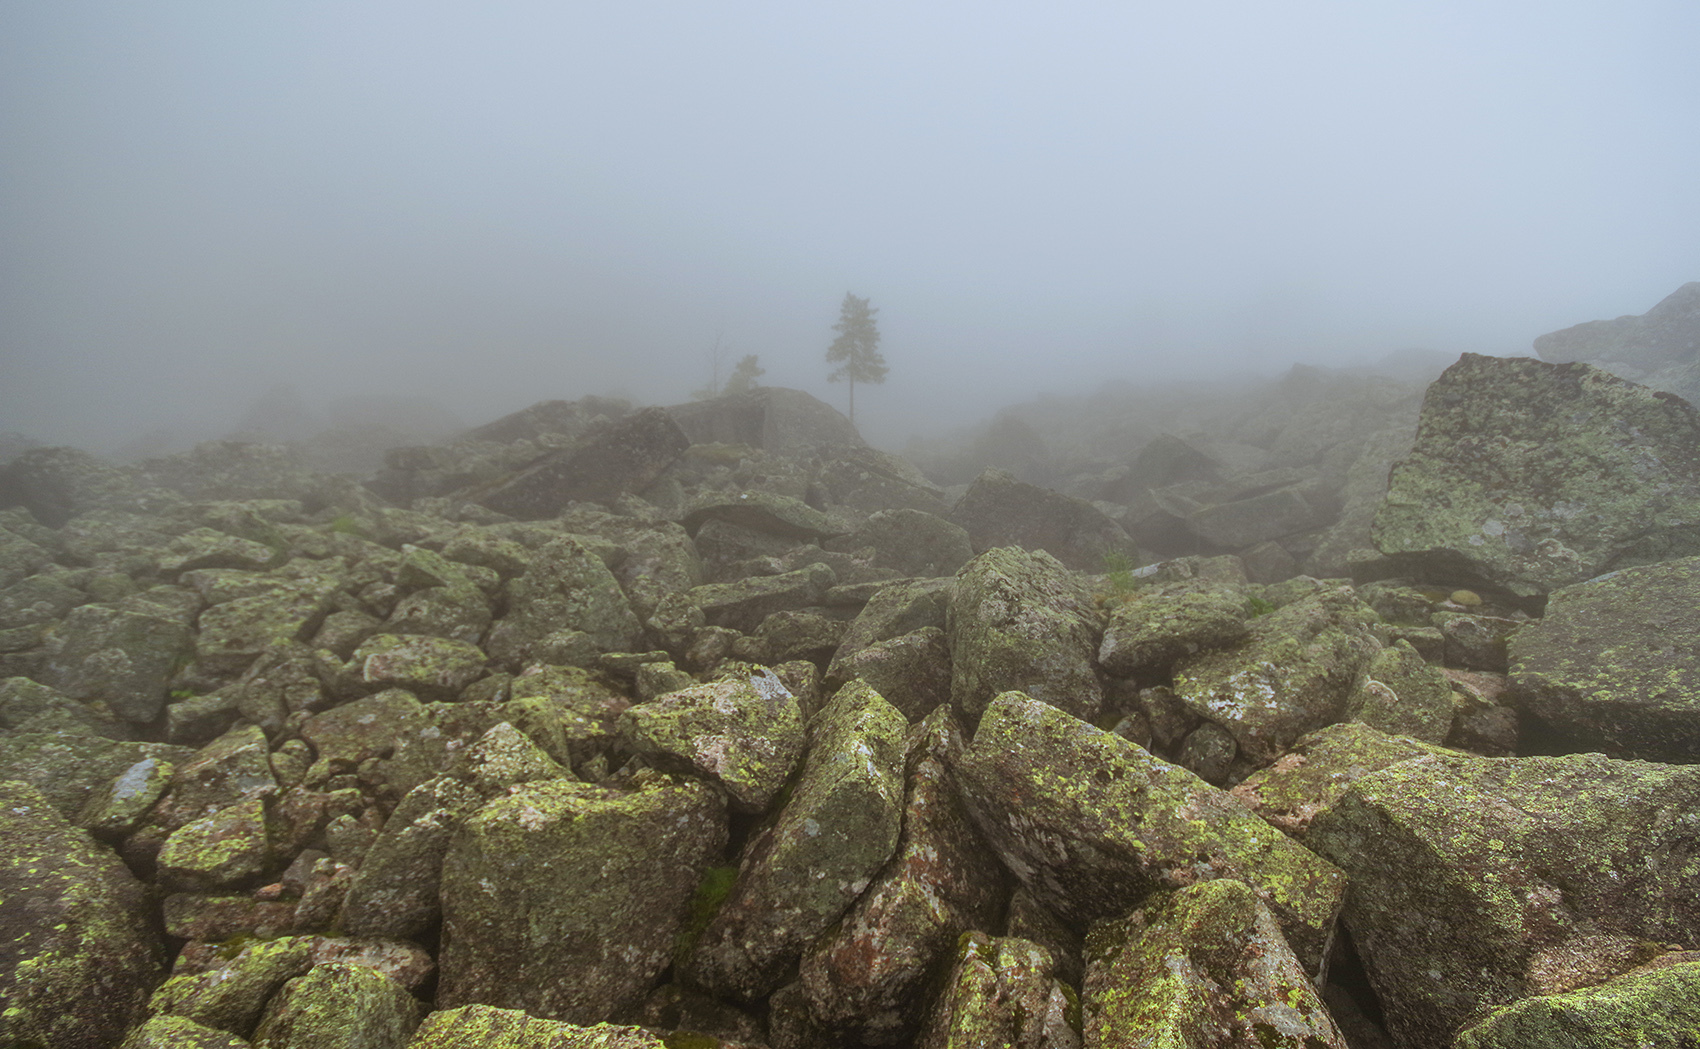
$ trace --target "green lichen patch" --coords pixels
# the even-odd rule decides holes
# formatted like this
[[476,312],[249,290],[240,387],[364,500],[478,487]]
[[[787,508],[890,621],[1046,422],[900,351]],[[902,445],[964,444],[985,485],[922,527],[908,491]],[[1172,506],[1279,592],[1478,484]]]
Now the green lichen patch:
[[287,936],[270,939],[247,938],[229,943],[229,957],[220,959],[221,964],[200,970],[173,974],[154,993],[148,1007],[153,1014],[176,1016],[245,1037],[251,1035],[270,997],[288,980],[306,973],[312,965],[313,937]]
[[1598,1046],[1646,1047],[1650,1049],[1682,1049],[1695,1043],[1696,1032],[1700,1030],[1700,962],[1690,962],[1636,971],[1602,985],[1563,994],[1529,998],[1499,1010],[1460,1033],[1454,1043],[1457,1049],[1591,1049]]
[[723,679],[673,692],[627,710],[620,718],[619,732],[636,751],[657,757],[662,763],[712,779],[726,789],[736,810],[747,813],[762,814],[792,774],[803,755],[805,740],[802,716],[795,698],[781,687],[759,691],[748,679]]
[[342,963],[328,963],[315,966],[303,976],[290,980],[267,1006],[266,1012],[254,1034],[254,1042],[262,1046],[282,1045],[304,1049],[402,1049],[424,1015],[425,1007],[394,979],[372,968]]

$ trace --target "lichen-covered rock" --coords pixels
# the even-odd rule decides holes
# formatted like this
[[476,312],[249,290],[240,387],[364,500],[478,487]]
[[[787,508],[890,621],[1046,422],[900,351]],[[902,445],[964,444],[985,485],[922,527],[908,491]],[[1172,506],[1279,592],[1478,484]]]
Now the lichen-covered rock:
[[0,505],[24,507],[47,528],[61,528],[76,516],[102,510],[159,510],[178,502],[170,493],[146,486],[134,471],[117,467],[71,446],[28,449],[0,469]]
[[475,496],[481,505],[520,520],[540,520],[558,515],[571,501],[605,501],[647,487],[689,446],[690,440],[663,408],[647,408],[614,421],[592,426],[569,447],[552,453]]
[[685,515],[682,522],[687,531],[694,534],[706,521],[716,520],[765,534],[797,541],[817,541],[847,532],[845,524],[835,517],[815,509],[799,499],[769,491],[747,490],[736,494],[712,493],[696,503]]
[[905,721],[898,712],[864,684],[853,683],[843,688],[815,718],[810,751],[791,797],[772,825],[753,838],[740,857],[738,875],[722,905],[706,925],[683,968],[689,979],[715,993],[741,1001],[755,1001],[782,983],[805,949],[861,895],[892,854],[899,838],[902,805]]
[[803,568],[771,576],[754,576],[727,583],[706,584],[689,590],[686,595],[689,601],[701,609],[709,625],[727,627],[742,631],[753,631],[768,616],[776,612],[818,605],[828,589],[836,583],[836,577],[829,565],[811,564]]
[[207,891],[238,886],[266,870],[272,860],[272,844],[268,833],[264,798],[253,797],[178,828],[167,838],[157,857],[159,881],[167,888],[186,891]]
[[819,495],[825,502],[876,515],[895,510],[911,510],[942,516],[949,512],[942,491],[909,461],[899,456],[867,447],[841,447],[815,469],[810,496]]
[[208,673],[234,675],[243,671],[267,649],[280,643],[305,640],[315,630],[327,611],[325,586],[279,581],[274,587],[263,593],[238,598],[215,605],[201,614],[195,645],[197,663]]
[[1625,381],[1591,366],[1466,354],[1427,390],[1415,447],[1393,468],[1387,497],[1372,529],[1376,546],[1419,577],[1442,583],[1476,580],[1521,596],[1534,596],[1619,568],[1700,553],[1700,417],[1686,401]]
[[546,649],[548,636],[559,631],[582,631],[597,651],[633,651],[642,647],[643,628],[615,577],[600,558],[574,537],[561,535],[534,551],[527,574],[507,582],[509,613],[492,628],[485,643],[492,660],[516,671]]
[[1391,765],[1418,757],[1448,755],[1448,751],[1407,738],[1389,735],[1365,723],[1356,721],[1333,724],[1302,739],[1273,764],[1257,771],[1233,788],[1231,793],[1267,822],[1302,841],[1314,816],[1334,803],[1357,779]]
[[832,661],[827,667],[825,679],[834,688],[853,677],[844,672],[844,664],[870,645],[930,627],[942,630],[946,626],[947,611],[953,579],[925,579],[895,581],[878,587],[849,625]]
[[514,677],[509,688],[510,699],[499,707],[497,714],[531,738],[562,766],[575,767],[605,751],[617,737],[617,719],[632,704],[605,675],[579,667],[536,665]]
[[421,635],[378,634],[368,639],[355,650],[350,666],[366,686],[379,689],[400,688],[415,692],[430,699],[451,699],[485,672],[485,655],[478,647],[467,642],[446,638]]
[[977,554],[999,547],[1015,547],[1047,552],[1067,568],[1089,572],[1103,571],[1106,558],[1115,554],[1137,562],[1140,556],[1135,542],[1120,525],[1089,502],[1027,483],[1002,470],[990,469],[980,474],[952,510],[949,520],[965,529]]
[[522,785],[485,806],[457,830],[442,867],[443,936],[437,1004],[445,1008],[474,1002],[520,1008],[539,1016],[596,1023],[636,1004],[666,966],[698,880],[724,847],[727,829],[723,803],[712,789],[700,783],[657,783],[627,793],[559,779]]
[[933,513],[914,509],[883,509],[871,515],[855,532],[832,540],[826,545],[833,550],[871,552],[873,564],[891,569],[905,576],[925,578],[951,576],[975,554],[967,530]]
[[1096,718],[1102,703],[1102,693],[1092,664],[1099,645],[1096,611],[1082,581],[1048,553],[1005,546],[982,554],[960,569],[953,587],[946,628],[951,653],[953,706],[966,725],[973,726],[994,695],[1017,689],[1081,719]]
[[291,1049],[403,1049],[426,1010],[399,982],[374,969],[339,962],[314,966],[307,974],[288,981],[269,1004],[254,1036],[255,1046],[276,1046]]
[[157,1016],[177,1016],[246,1038],[251,1035],[272,995],[288,980],[305,974],[313,965],[313,937],[287,936],[271,939],[250,940],[225,946],[218,964],[175,973],[155,990],[148,1009]]
[[747,679],[722,679],[677,691],[628,709],[620,718],[619,731],[636,751],[717,782],[726,790],[736,811],[762,814],[793,773],[805,750],[803,717],[794,696],[782,686],[758,689]]
[[1167,671],[1177,660],[1206,650],[1231,647],[1247,637],[1245,600],[1229,592],[1204,590],[1174,594],[1155,593],[1117,606],[1110,616],[1098,654],[1098,661],[1112,674],[1131,677],[1159,675]]
[[442,860],[460,823],[483,805],[483,797],[460,781],[446,776],[430,780],[409,791],[391,815],[355,875],[342,904],[341,928],[352,936],[410,938],[425,934],[441,916],[440,881]]
[[67,822],[36,790],[15,781],[0,781],[0,1003],[0,1044],[58,1049],[95,1049],[116,1044],[137,1020],[163,970],[163,952],[156,936],[146,890],[113,854]]
[[300,726],[299,735],[313,747],[317,765],[328,773],[333,765],[340,770],[351,770],[370,758],[387,757],[396,749],[399,740],[424,728],[427,722],[423,706],[413,694],[403,689],[391,688],[308,717]]
[[26,732],[0,736],[0,779],[25,782],[40,792],[66,818],[75,819],[91,799],[138,764],[150,759],[177,765],[194,759],[195,750],[166,744],[117,741],[100,737],[56,732]]
[[171,1015],[156,1015],[131,1031],[118,1049],[248,1049],[250,1042],[228,1032],[200,1024],[186,1017]]
[[946,755],[961,749],[960,730],[947,708],[940,708],[923,724],[911,761],[901,835],[896,853],[842,920],[803,955],[799,977],[814,1023],[874,1045],[899,1044],[920,1022],[926,984],[964,932],[990,925],[1004,897],[1004,875],[983,845],[961,805],[945,764]]
[[1700,557],[1628,569],[1553,592],[1544,618],[1521,628],[1510,641],[1514,703],[1552,728],[1592,749],[1602,749],[1613,756],[1686,763],[1700,761],[1700,626],[1693,613],[1700,600]]
[[474,742],[456,755],[449,771],[484,797],[493,797],[519,784],[572,778],[570,770],[556,761],[530,738],[507,722],[500,722],[490,728]]
[[1209,651],[1179,661],[1175,669],[1175,692],[1195,713],[1227,729],[1237,742],[1241,757],[1255,767],[1270,762],[1304,734],[1340,719],[1348,698],[1380,646],[1368,629],[1376,615],[1357,600],[1349,587],[1339,587],[1318,593],[1251,620],[1247,640],[1232,649]]
[[1402,735],[1432,743],[1444,743],[1451,729],[1453,717],[1450,682],[1440,670],[1426,662],[1407,641],[1400,640],[1375,655],[1366,668],[1367,678],[1347,701],[1345,715],[1391,735]]
[[955,962],[916,1045],[918,1049],[975,1049],[996,1046],[1012,1049],[1078,1049],[1080,1043],[1078,1008],[1066,989],[1054,975],[1054,960],[1044,947],[1016,938],[994,938],[980,932],[964,933],[958,944]]
[[587,1027],[532,1016],[521,1010],[512,1010],[483,1005],[468,1005],[431,1013],[415,1031],[406,1049],[576,1049],[669,1049],[662,1039],[640,1028],[603,1024]]
[[845,621],[807,610],[776,612],[764,618],[753,634],[734,643],[734,651],[741,659],[771,665],[794,660],[807,660],[824,666],[832,657],[842,641],[846,628]]
[[1676,1049],[1692,1044],[1700,1023],[1700,960],[1638,970],[1600,985],[1556,995],[1531,997],[1503,1008],[1459,1033],[1453,1044],[1458,1049],[1576,1049],[1597,1046],[1652,1047]]
[[1106,1049],[1152,1045],[1181,1045],[1203,1049],[1346,1049],[1346,1044],[1306,972],[1287,945],[1268,907],[1242,882],[1223,877],[1153,896],[1127,917],[1097,923],[1086,938],[1087,968],[1081,995],[1085,1044]]
[[262,570],[280,562],[287,556],[285,552],[255,541],[201,526],[174,538],[158,561],[160,571],[169,577],[188,570],[215,567]]
[[1592,966],[1599,938],[1627,937],[1689,945],[1700,922],[1700,831],[1692,814],[1700,805],[1700,769],[1574,755],[1508,759],[1421,757],[1363,776],[1311,822],[1306,842],[1345,869],[1353,885],[1343,916],[1386,1016],[1388,1030],[1400,1045],[1447,1045],[1457,1028],[1483,1011],[1523,998],[1535,972]]
[[169,762],[149,756],[133,764],[109,784],[93,793],[76,816],[75,823],[98,836],[120,837],[132,830],[168,789],[176,768]]
[[944,632],[936,627],[926,627],[904,635],[872,643],[846,659],[834,661],[833,665],[844,680],[862,680],[884,697],[911,722],[920,720],[939,707],[950,705],[952,679],[950,650]]
[[175,830],[240,802],[271,797],[279,791],[271,769],[267,739],[257,725],[234,729],[192,753],[173,759],[174,768],[169,788],[123,845],[126,858],[141,865],[151,861],[168,836]]
[[173,674],[189,655],[192,640],[188,628],[175,618],[101,605],[85,605],[74,610],[48,634],[39,680],[80,702],[104,702],[117,717],[134,722],[151,722],[163,707]]
[[1235,877],[1247,883],[1270,907],[1308,972],[1320,970],[1347,884],[1339,869],[1264,824],[1232,797],[1124,739],[1094,727],[1020,693],[1008,692],[995,699],[954,769],[964,801],[984,837],[1007,866],[1048,908],[1077,925],[1124,913],[1151,893],[1217,877]]

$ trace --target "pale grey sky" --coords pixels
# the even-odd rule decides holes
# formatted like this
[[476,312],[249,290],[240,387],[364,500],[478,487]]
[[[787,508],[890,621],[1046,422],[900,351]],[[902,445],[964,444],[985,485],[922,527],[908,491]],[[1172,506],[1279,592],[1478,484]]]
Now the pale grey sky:
[[720,332],[732,355],[759,353],[769,380],[844,402],[821,359],[846,290],[878,306],[890,381],[856,399],[865,427],[889,439],[979,417],[1000,402],[1117,379],[1368,359],[1405,346],[1516,354],[1547,329],[1646,309],[1700,271],[1700,6],[1690,1],[1206,0],[1196,3],[660,3],[0,2],[0,427],[101,449],[154,426],[217,434],[270,382],[292,380],[314,404],[353,394],[434,395],[474,423],[539,399],[623,390],[645,401],[677,401],[708,379],[708,349]]

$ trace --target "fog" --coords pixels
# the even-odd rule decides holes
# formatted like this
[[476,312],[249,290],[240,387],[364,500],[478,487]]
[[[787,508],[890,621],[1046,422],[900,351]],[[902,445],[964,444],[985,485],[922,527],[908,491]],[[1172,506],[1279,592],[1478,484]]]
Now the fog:
[[191,439],[227,433],[261,392],[287,381],[318,411],[344,397],[433,397],[470,425],[549,397],[615,394],[654,404],[683,400],[710,380],[710,350],[759,355],[767,383],[802,388],[844,408],[822,359],[847,290],[877,306],[889,381],[857,392],[858,422],[883,444],[973,421],[1005,402],[1119,380],[1278,373],[1292,364],[1370,361],[1402,348],[1525,354],[1534,335],[1594,318],[1642,312],[1700,271],[1699,7],[1690,2],[1339,2],[794,4],[64,3],[0,2],[0,428],[103,452],[152,429]]

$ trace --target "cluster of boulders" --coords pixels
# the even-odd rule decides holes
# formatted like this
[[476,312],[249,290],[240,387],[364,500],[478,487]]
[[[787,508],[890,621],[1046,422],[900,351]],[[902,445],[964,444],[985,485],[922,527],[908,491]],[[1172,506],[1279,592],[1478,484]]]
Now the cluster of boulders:
[[[125,469],[64,448],[23,451],[0,476],[0,754],[0,1044],[38,1047],[946,1047],[1671,1045],[1700,1028],[1700,692],[1700,419],[1689,405],[1584,365],[1466,356],[1431,386],[1402,454],[1365,438],[1355,457],[1394,457],[1344,574],[1308,576],[1213,551],[1159,560],[1105,506],[992,470],[953,490],[860,441],[840,415],[797,392],[765,389],[666,411],[602,401],[546,402],[442,447],[397,449],[369,485],[301,470],[276,450],[226,443]],[[1183,515],[1191,534],[1284,515],[1302,481],[1247,488],[1179,438],[1151,443],[1121,477],[1134,495],[1199,483],[1242,494]]]

